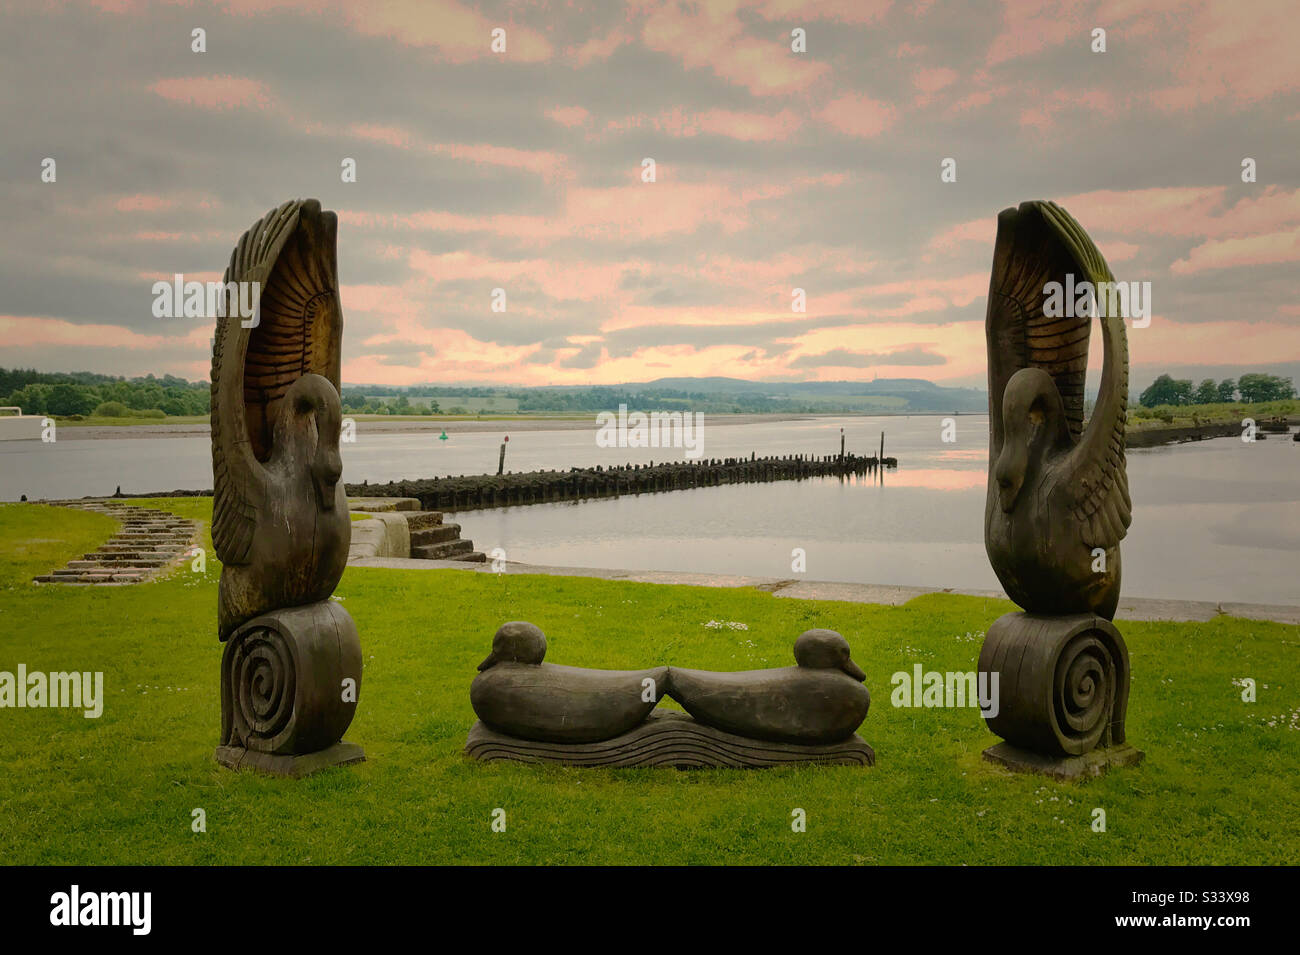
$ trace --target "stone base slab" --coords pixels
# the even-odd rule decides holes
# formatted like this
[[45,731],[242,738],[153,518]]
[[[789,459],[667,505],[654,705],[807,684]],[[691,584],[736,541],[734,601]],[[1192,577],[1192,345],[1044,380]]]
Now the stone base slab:
[[331,767],[362,762],[365,758],[364,750],[359,745],[341,741],[325,749],[309,753],[293,755],[264,753],[233,746],[220,746],[216,748],[215,757],[218,763],[230,769],[237,770],[252,768],[266,773],[293,778],[300,778]]
[[1078,781],[1100,776],[1110,769],[1138,765],[1146,754],[1129,744],[1097,749],[1081,756],[1067,757],[1050,756],[1031,752],[1003,742],[990,747],[983,752],[984,759],[1002,766],[1014,772],[1035,773],[1049,776],[1060,781]]

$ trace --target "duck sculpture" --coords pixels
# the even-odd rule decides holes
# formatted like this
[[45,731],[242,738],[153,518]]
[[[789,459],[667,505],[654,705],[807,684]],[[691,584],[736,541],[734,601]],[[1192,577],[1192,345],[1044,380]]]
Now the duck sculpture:
[[231,284],[256,283],[258,306],[250,318],[228,308],[218,318],[213,343],[211,428],[214,488],[212,535],[215,551],[223,566],[219,590],[218,634],[225,641],[241,624],[269,610],[304,605],[329,598],[346,565],[351,526],[341,474],[339,443],[342,415],[339,393],[342,314],[337,290],[336,241],[337,217],[314,200],[295,200],[270,211],[240,238],[222,280],[232,302]]
[[800,635],[794,643],[795,667],[720,673],[671,667],[666,692],[700,723],[751,739],[800,744],[835,743],[851,737],[868,713],[870,698],[864,683],[865,673],[851,660],[849,643],[836,631],[815,628]]
[[479,719],[490,728],[523,740],[557,743],[590,743],[614,739],[644,722],[657,704],[669,671],[667,666],[631,671],[589,669],[543,663],[548,644],[542,630],[530,623],[518,621],[504,624],[494,635],[491,654],[480,664],[470,691],[471,704]]
[[[1066,211],[1052,202],[1032,201],[1000,213],[985,323],[989,365],[990,445],[984,540],[992,567],[1010,598],[1034,614],[1093,613],[1112,620],[1119,600],[1121,569],[1119,545],[1131,523],[1131,504],[1126,474],[1125,441],[1128,383],[1128,351],[1123,315],[1109,313],[1114,276],[1092,240]],[[1092,321],[1100,321],[1104,362],[1092,418],[1084,425],[1084,389]],[[1092,309],[1085,294],[1078,309],[1071,291],[1088,282],[1096,292]],[[1054,287],[1060,308],[1049,305]]]

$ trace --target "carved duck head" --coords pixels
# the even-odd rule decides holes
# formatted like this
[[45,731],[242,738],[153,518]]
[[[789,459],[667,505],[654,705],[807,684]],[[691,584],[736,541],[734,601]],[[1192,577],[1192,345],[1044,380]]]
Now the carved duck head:
[[305,459],[320,509],[327,511],[334,509],[336,487],[341,477],[342,468],[339,444],[342,414],[339,395],[329,380],[317,374],[306,374],[297,379],[286,392],[281,402],[275,429],[275,449],[284,457],[293,457],[300,461]]
[[994,467],[999,503],[1003,512],[1009,513],[1013,510],[1027,481],[1036,476],[1045,461],[1053,452],[1070,448],[1071,442],[1064,407],[1060,394],[1050,375],[1039,367],[1021,368],[1008,380],[1003,397],[1002,409],[1004,432],[1003,446]]
[[515,662],[536,665],[541,664],[545,656],[547,643],[544,633],[533,624],[521,620],[503,624],[494,635],[491,654],[477,667],[480,672],[487,670],[501,662]]
[[804,632],[796,640],[794,646],[794,655],[797,665],[802,668],[838,670],[860,682],[865,681],[866,675],[850,658],[850,647],[846,640],[837,632],[826,629],[813,629]]

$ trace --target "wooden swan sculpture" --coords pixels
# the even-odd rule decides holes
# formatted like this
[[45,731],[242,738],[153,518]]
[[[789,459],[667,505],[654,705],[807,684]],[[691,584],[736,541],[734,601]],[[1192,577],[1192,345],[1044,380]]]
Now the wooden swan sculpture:
[[[222,568],[218,594],[218,636],[225,644],[222,661],[222,739],[215,758],[230,769],[250,766],[292,777],[365,758],[359,746],[340,741],[355,714],[361,682],[361,649],[355,623],[338,602],[329,599],[345,567],[351,532],[339,447],[342,418],[339,390],[342,323],[335,252],[337,217],[314,200],[296,200],[270,211],[239,239],[223,278],[227,306],[217,318],[212,357],[211,427],[214,492],[212,538]],[[253,315],[242,315],[228,306],[235,300],[258,302]]]
[[[1109,620],[1114,616],[1120,592],[1121,567],[1119,546],[1132,520],[1125,461],[1125,432],[1128,384],[1128,354],[1123,315],[1111,314],[1113,275],[1092,240],[1069,214],[1052,202],[1033,201],[1000,213],[987,309],[990,415],[989,479],[986,504],[985,541],[990,563],[1009,596],[1030,613],[1093,612]],[[1097,401],[1090,420],[1084,428],[1084,388],[1093,315],[1082,295],[1078,310],[1071,291],[1087,282],[1097,289],[1104,360]],[[1059,283],[1062,315],[1048,314],[1049,283]]]
[[336,216],[312,200],[290,202],[267,214],[243,235],[234,251],[222,283],[257,282],[261,291],[258,311],[251,322],[234,313],[218,317],[213,353],[211,426],[214,485],[212,539],[223,566],[219,594],[219,636],[224,640],[241,624],[267,610],[316,602],[330,597],[345,567],[351,531],[338,454],[342,411],[339,397],[342,313],[338,297],[335,252]]
[[[984,539],[989,560],[1008,595],[1026,611],[1005,614],[989,626],[979,656],[978,673],[999,679],[998,708],[983,714],[989,729],[1004,740],[985,750],[984,757],[1011,769],[1075,780],[1140,761],[1143,754],[1126,741],[1126,716],[1130,678],[1127,644],[1113,623],[1121,585],[1120,545],[1133,519],[1124,459],[1128,382],[1128,350],[1123,311],[1127,299],[1092,240],[1069,214],[1054,203],[1034,200],[1000,213],[987,308],[990,415],[990,448]],[[1092,322],[1100,323],[1104,362],[1092,418],[1084,425],[1084,390]]]

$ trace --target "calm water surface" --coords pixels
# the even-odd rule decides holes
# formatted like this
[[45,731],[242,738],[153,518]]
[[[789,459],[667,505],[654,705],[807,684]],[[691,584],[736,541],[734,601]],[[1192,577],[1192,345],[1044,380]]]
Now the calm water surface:
[[[511,560],[542,564],[791,577],[791,551],[806,550],[808,579],[979,589],[998,588],[982,547],[982,520],[987,453],[987,417],[958,416],[956,442],[942,443],[940,417],[916,417],[830,418],[705,428],[704,453],[709,457],[838,452],[840,427],[844,427],[849,451],[871,454],[886,431],[886,454],[897,456],[901,467],[882,476],[727,486],[620,498],[464,512],[454,517],[480,551],[502,546]],[[1233,438],[1129,452],[1129,473],[1135,520],[1124,546],[1125,594],[1136,596],[1300,604],[1300,443],[1274,436],[1252,445]],[[209,439],[196,437],[0,442],[0,499],[110,494],[119,483],[125,492],[211,487]],[[431,434],[361,434],[344,448],[345,480],[369,482],[494,471],[501,433],[454,434],[444,443]],[[515,470],[684,459],[680,449],[598,449],[591,431],[511,433],[506,467]]]

